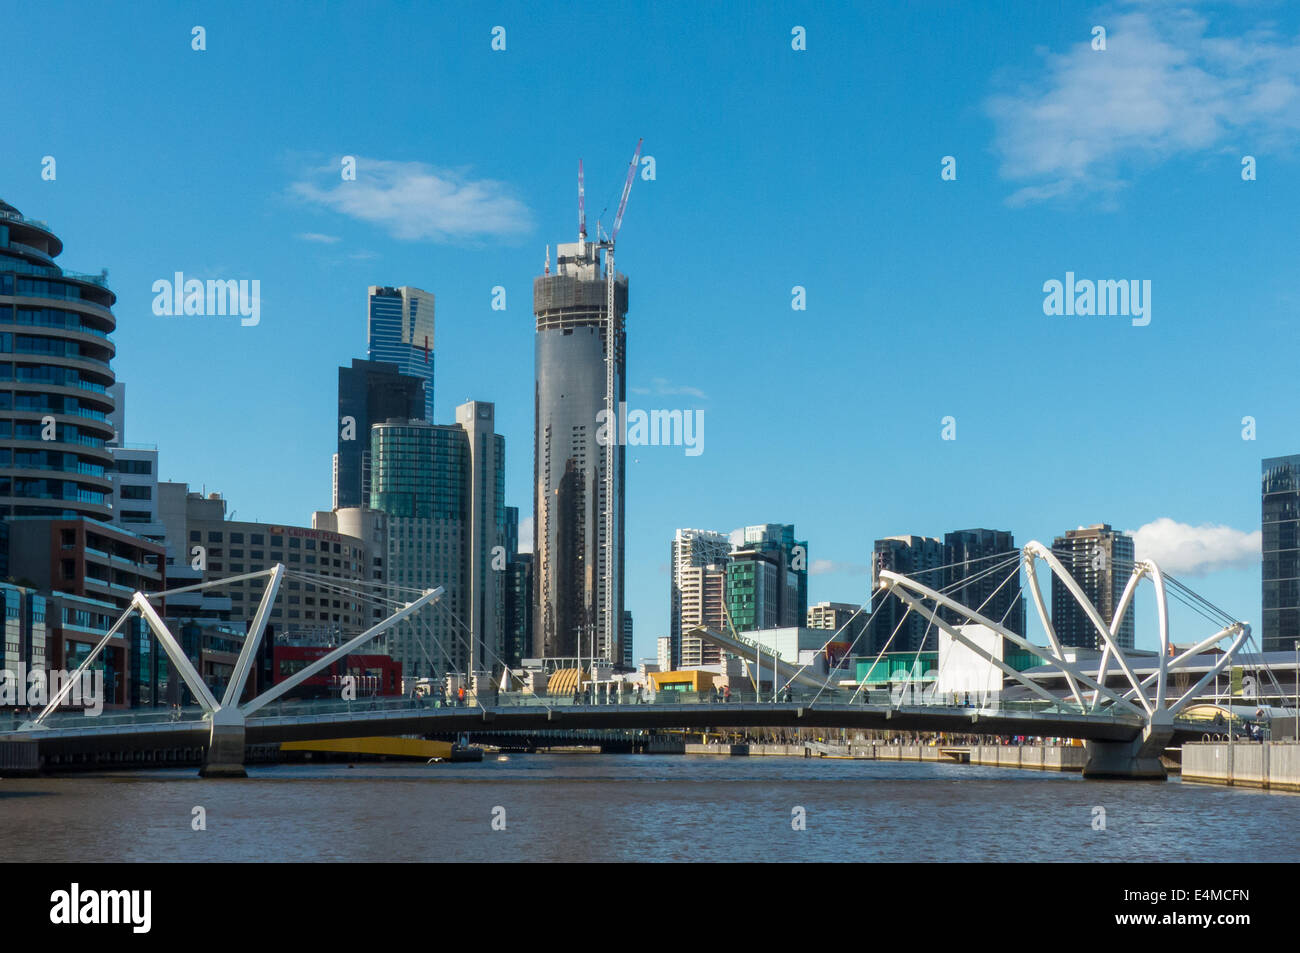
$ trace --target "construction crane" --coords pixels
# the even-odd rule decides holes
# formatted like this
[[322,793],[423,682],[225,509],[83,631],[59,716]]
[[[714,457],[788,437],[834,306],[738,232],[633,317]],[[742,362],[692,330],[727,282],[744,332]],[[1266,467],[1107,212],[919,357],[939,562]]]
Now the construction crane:
[[[616,290],[615,243],[623,219],[639,160],[643,139],[639,140],[629,167],[613,227],[607,239],[598,244],[604,249],[607,287],[605,336],[606,386],[605,400],[606,418],[615,428],[616,438],[606,442],[604,484],[605,499],[604,514],[605,532],[603,578],[603,612],[606,622],[606,636],[605,655],[612,662],[616,635],[621,628],[621,619],[614,618],[618,601],[615,596],[616,573],[615,569],[617,519],[615,501],[615,465],[617,450],[622,440],[615,388],[615,375],[619,324],[616,311]],[[580,223],[580,242],[585,242],[585,218],[582,168],[580,160],[579,179]]]

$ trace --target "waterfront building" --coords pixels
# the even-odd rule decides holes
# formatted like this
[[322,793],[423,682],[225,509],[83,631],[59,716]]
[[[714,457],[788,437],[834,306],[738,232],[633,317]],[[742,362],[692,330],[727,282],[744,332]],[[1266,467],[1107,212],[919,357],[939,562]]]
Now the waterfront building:
[[[1134,564],[1134,546],[1132,538],[1103,523],[1071,530],[1053,540],[1053,550],[1107,625],[1111,624]],[[1084,647],[1101,649],[1104,645],[1095,626],[1063,583],[1053,573],[1051,591],[1053,628],[1062,646]],[[1135,607],[1130,604],[1116,633],[1115,642],[1123,649],[1133,649],[1135,634]]]
[[634,666],[633,646],[634,634],[633,613],[629,610],[624,610],[623,614],[622,637],[621,643],[622,647],[622,657],[621,662],[624,669],[631,670]]
[[672,664],[672,645],[670,636],[661,636],[656,639],[656,646],[657,650],[656,663],[659,671],[670,671],[676,667]]
[[55,263],[64,245],[45,222],[25,218],[16,208],[0,200],[0,387],[0,519],[25,516],[108,521],[111,517],[111,456],[105,445],[113,436],[111,387],[116,380],[109,364],[116,350],[108,335],[115,330],[114,293],[108,289],[105,275],[93,276],[67,272]]
[[677,666],[683,669],[719,664],[722,660],[721,648],[689,633],[696,627],[706,627],[719,632],[728,632],[726,600],[728,571],[727,564],[711,563],[707,565],[687,567],[680,572],[681,584],[678,590],[680,600],[680,611],[678,616],[681,628],[681,651]]
[[334,458],[333,509],[368,506],[371,486],[370,431],[374,423],[396,418],[427,420],[426,388],[431,388],[432,382],[400,371],[399,364],[383,361],[353,359],[350,367],[338,368],[338,390],[337,451]]
[[874,655],[884,651],[932,651],[937,649],[936,627],[928,624],[926,619],[916,612],[908,613],[907,608],[897,596],[879,591],[878,581],[880,570],[888,570],[912,577],[921,583],[934,588],[942,586],[943,543],[936,538],[908,535],[900,535],[875,540],[872,567],[872,610],[874,614],[870,627],[870,653]]
[[[401,374],[423,380],[423,410],[418,414],[395,413],[390,415],[421,419],[431,422],[434,418],[434,332],[435,300],[432,294],[413,287],[392,287],[370,286],[368,290],[368,357],[371,362],[384,362],[394,365]],[[371,417],[375,421],[384,419],[376,408]]]
[[[944,538],[942,585],[935,585],[935,581],[921,581],[944,590],[945,595],[995,621],[1022,637],[1025,633],[1025,607],[1021,589],[1019,563],[1014,580],[1003,585],[1011,570],[985,573],[1002,560],[997,557],[1016,552],[1015,540],[1011,532],[979,528],[950,532]],[[969,620],[954,611],[942,609],[939,616],[950,624],[964,624]]]
[[0,622],[3,626],[3,636],[0,640],[0,669],[16,673],[22,668],[29,672],[46,670],[48,630],[46,624],[47,598],[31,588],[0,582]]
[[689,625],[683,623],[683,591],[688,571],[708,566],[721,567],[723,573],[732,547],[730,539],[726,534],[702,529],[678,528],[675,533],[670,552],[670,608],[669,633],[672,649],[669,669],[682,665],[684,654],[698,656],[700,647],[693,644],[688,653],[683,643],[683,633],[693,626],[702,624],[699,607],[694,607]]
[[[267,570],[282,562],[287,569],[324,577],[317,581],[286,577],[270,613],[269,622],[277,633],[312,633],[323,637],[344,638],[354,636],[373,624],[373,607],[349,591],[337,591],[336,586],[354,590],[356,583],[371,581],[373,553],[365,540],[329,529],[227,519],[227,501],[218,493],[193,493],[185,483],[159,482],[160,513],[174,561],[178,586],[181,580],[206,581]],[[165,616],[170,623],[201,619],[245,623],[251,620],[264,594],[266,578],[234,581],[197,600],[168,596]],[[229,608],[221,612],[221,598],[229,599]]]
[[455,425],[436,425],[413,420],[383,422],[372,427],[372,507],[388,515],[387,569],[389,585],[420,589],[446,587],[438,608],[390,629],[389,650],[408,677],[430,677],[456,673],[469,677],[498,667],[505,651],[505,573],[491,567],[495,550],[503,550],[506,533],[506,509],[504,501],[505,438],[494,432],[494,404],[473,400],[458,407]]
[[1263,459],[1261,483],[1262,517],[1262,616],[1261,637],[1263,652],[1293,650],[1300,641],[1300,455]]
[[607,321],[607,282],[599,246],[580,237],[579,242],[557,245],[556,272],[534,278],[535,348],[535,400],[534,507],[536,594],[534,654],[540,657],[598,657],[615,662],[624,656],[620,644],[624,591],[624,446],[621,439],[612,447],[612,473],[607,473],[607,445],[598,440],[599,416],[606,408],[606,327],[613,324],[613,389],[616,410],[625,400],[627,277],[616,275],[613,322]]

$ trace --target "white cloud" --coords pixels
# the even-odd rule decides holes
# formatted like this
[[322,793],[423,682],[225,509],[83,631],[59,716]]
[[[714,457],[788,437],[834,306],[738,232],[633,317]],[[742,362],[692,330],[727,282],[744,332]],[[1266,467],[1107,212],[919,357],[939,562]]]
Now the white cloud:
[[694,397],[700,399],[707,399],[707,395],[699,389],[688,385],[676,385],[664,378],[652,378],[651,387],[634,386],[628,389],[633,393],[639,395],[682,395]]
[[1258,563],[1261,557],[1262,538],[1260,531],[1246,532],[1228,526],[1208,524],[1193,526],[1163,517],[1128,532],[1134,539],[1136,559],[1153,559],[1161,569],[1175,575],[1199,576],[1219,570],[1245,567]]
[[866,565],[848,562],[841,562],[823,559],[813,560],[809,568],[809,575],[817,575],[837,573],[843,573],[855,575],[861,575],[870,573],[870,567]]
[[300,233],[297,237],[301,240],[324,244],[334,244],[340,241],[340,237],[319,233]]
[[1223,152],[1254,154],[1259,147],[1293,148],[1300,132],[1300,37],[1283,37],[1266,28],[1256,28],[1239,35],[1211,34],[1206,19],[1186,9],[1160,9],[1155,17],[1139,11],[1093,20],[1107,27],[1107,50],[1092,50],[1090,32],[1064,53],[1044,53],[1041,73],[1014,91],[995,94],[985,104],[997,127],[995,143],[1004,177],[1023,184],[1008,200],[1021,205],[1071,193],[1111,193],[1124,187],[1135,172],[1174,157]]
[[530,210],[511,194],[510,186],[490,179],[472,179],[462,172],[435,168],[426,164],[357,157],[357,178],[353,181],[341,181],[337,163],[317,168],[290,187],[293,194],[310,203],[382,227],[394,237],[403,240],[445,242],[491,238],[510,238],[525,235],[534,228]]

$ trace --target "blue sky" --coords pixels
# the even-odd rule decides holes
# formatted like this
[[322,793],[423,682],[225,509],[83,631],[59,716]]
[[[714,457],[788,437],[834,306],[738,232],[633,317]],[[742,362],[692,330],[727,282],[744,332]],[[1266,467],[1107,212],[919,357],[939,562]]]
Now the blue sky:
[[[640,658],[667,629],[667,551],[674,529],[791,521],[809,543],[811,600],[863,601],[873,538],[981,526],[1012,530],[1021,542],[1099,521],[1139,532],[1139,548],[1239,618],[1259,622],[1259,459],[1300,450],[1294,379],[1296,148],[1300,135],[1300,17],[1283,3],[959,4],[618,4],[608,16],[556,4],[107,5],[2,3],[10,132],[0,153],[0,196],[62,235],[66,269],[108,272],[118,297],[117,374],[128,386],[127,440],[159,444],[162,476],[224,493],[238,517],[303,523],[329,503],[337,366],[364,354],[367,285],[414,284],[437,295],[437,420],[468,398],[494,401],[507,448],[509,502],[531,513],[533,346],[531,286],[548,244],[576,237],[576,159],[585,159],[589,220],[614,203],[637,138],[656,162],[656,180],[636,182],[620,239],[619,268],[631,276],[628,381],[636,406],[704,410],[705,453],[658,447],[629,450],[627,584]],[[174,273],[261,281],[261,322],[153,315],[151,284]],[[1078,277],[1152,281],[1151,320],[1043,314],[1044,281]],[[347,192],[337,172],[342,155],[359,157],[358,189]],[[1139,644],[1152,645],[1153,599],[1139,599]],[[1174,614],[1177,642],[1207,634],[1201,621]],[[1241,156],[1256,157],[1258,180],[1242,181]],[[807,311],[791,310],[792,286],[807,288]],[[1093,26],[1107,27],[1107,50],[1091,49]],[[941,181],[940,161],[955,156],[957,180]],[[206,51],[190,49],[193,26],[206,28]],[[44,155],[57,159],[56,181],[40,178]],[[807,29],[807,50],[791,49],[793,26]],[[507,289],[506,311],[490,309],[495,285]],[[496,25],[506,27],[506,51],[490,49]],[[940,439],[946,415],[956,417],[956,441]],[[1246,415],[1256,418],[1257,440],[1241,439]]]

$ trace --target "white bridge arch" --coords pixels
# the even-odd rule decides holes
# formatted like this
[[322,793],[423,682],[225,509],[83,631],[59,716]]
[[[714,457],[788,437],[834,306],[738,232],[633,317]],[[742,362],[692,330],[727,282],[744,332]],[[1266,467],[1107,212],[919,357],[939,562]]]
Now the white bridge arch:
[[[1139,717],[1144,725],[1143,737],[1134,743],[1134,750],[1121,755],[1113,744],[1089,743],[1097,749],[1090,761],[1096,763],[1092,776],[1165,776],[1158,760],[1165,741],[1171,738],[1174,719],[1229,664],[1250,635],[1250,624],[1234,621],[1174,656],[1170,650],[1168,602],[1165,579],[1158,566],[1151,560],[1135,562],[1110,625],[1053,551],[1036,540],[1024,545],[1016,571],[1025,570],[1029,591],[1049,644],[1045,646],[1035,645],[995,620],[941,592],[903,574],[883,569],[877,573],[878,591],[893,595],[914,611],[1026,689],[1055,705],[1070,700],[1084,713],[1125,713]],[[1039,559],[1048,566],[1094,627],[1102,652],[1095,678],[1066,659],[1040,588],[1036,570]],[[1147,578],[1154,588],[1160,648],[1156,671],[1140,680],[1116,636],[1140,583]],[[1064,675],[1069,690],[1065,700],[993,655],[940,615],[940,608],[993,631],[1008,642],[1039,657]],[[1194,657],[1229,638],[1232,643],[1200,679],[1174,699],[1169,692],[1169,675],[1187,666]],[[1115,690],[1105,684],[1112,664],[1128,684]]]

